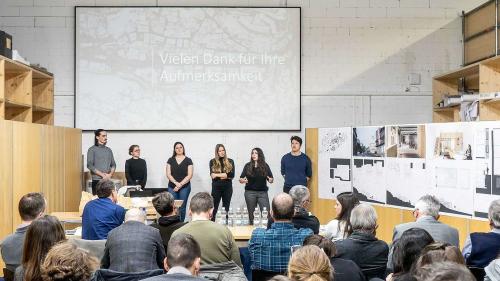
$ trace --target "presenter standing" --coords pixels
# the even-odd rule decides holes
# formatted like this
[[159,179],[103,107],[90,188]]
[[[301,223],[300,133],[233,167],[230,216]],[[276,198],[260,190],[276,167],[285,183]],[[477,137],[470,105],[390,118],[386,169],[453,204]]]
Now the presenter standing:
[[281,160],[281,173],[285,180],[283,190],[283,192],[288,193],[293,186],[298,185],[306,186],[312,175],[312,171],[311,162],[310,158],[305,154],[300,151],[302,143],[302,139],[297,136],[292,136],[290,140],[291,140],[291,152],[284,155]]
[[190,181],[193,175],[193,163],[190,158],[185,156],[185,152],[184,145],[180,142],[175,142],[174,147],[173,153],[172,157],[168,159],[166,169],[166,174],[169,181],[168,186],[168,191],[173,195],[175,200],[184,200],[179,210],[180,212],[180,217],[181,221],[184,221],[186,212],[186,206],[189,195],[191,190]]
[[140,185],[144,190],[147,180],[147,168],[146,161],[140,157],[140,147],[137,145],[131,145],[129,148],[129,153],[132,157],[126,161],[125,166],[125,173],[127,181],[127,185]]
[[250,162],[245,165],[240,177],[239,182],[245,185],[245,191],[244,195],[248,211],[250,224],[253,224],[254,218],[253,212],[258,203],[261,213],[266,206],[267,211],[270,211],[267,182],[273,183],[273,175],[268,164],[265,161],[263,151],[259,148],[252,149]]
[[96,193],[96,187],[98,182],[103,179],[109,180],[113,175],[116,169],[116,165],[113,154],[112,150],[106,146],[107,142],[107,132],[103,129],[99,129],[94,131],[95,137],[94,141],[94,145],[89,148],[87,154],[87,167],[91,173],[92,181],[92,192],[94,196]]
[[213,198],[214,202],[214,209],[212,217],[212,221],[215,221],[216,214],[221,200],[222,199],[223,206],[228,213],[233,190],[232,185],[232,180],[234,177],[234,161],[227,157],[226,151],[224,145],[218,143],[215,148],[215,157],[211,159],[209,163],[210,175],[212,179],[212,189],[211,194]]

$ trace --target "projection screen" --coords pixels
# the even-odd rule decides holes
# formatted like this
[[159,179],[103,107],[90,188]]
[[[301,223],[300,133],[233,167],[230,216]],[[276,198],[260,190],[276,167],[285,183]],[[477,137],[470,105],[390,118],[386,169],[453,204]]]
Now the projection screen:
[[301,130],[300,47],[300,8],[158,7],[76,7],[75,44],[75,126],[84,130],[100,128],[111,130]]

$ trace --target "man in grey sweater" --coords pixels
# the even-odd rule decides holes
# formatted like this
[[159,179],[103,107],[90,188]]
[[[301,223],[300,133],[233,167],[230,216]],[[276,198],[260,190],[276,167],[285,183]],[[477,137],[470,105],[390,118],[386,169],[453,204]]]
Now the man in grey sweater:
[[87,154],[87,166],[92,176],[92,192],[95,196],[96,186],[99,181],[103,179],[110,179],[114,173],[116,168],[116,164],[114,159],[112,150],[106,146],[107,140],[107,133],[104,129],[99,129],[94,132],[95,136],[94,145],[89,148]]
[[201,250],[199,244],[190,234],[181,233],[170,239],[168,243],[167,254],[164,263],[165,268],[168,272],[165,274],[145,279],[142,281],[178,281],[189,280],[196,281],[207,280],[195,276],[197,276],[200,269],[201,259]]

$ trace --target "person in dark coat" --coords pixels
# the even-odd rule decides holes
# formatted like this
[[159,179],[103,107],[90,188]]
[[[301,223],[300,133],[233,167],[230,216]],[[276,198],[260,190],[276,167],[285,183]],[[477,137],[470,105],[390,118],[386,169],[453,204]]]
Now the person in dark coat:
[[175,207],[175,201],[173,195],[168,192],[163,192],[158,194],[152,199],[152,203],[155,209],[161,216],[158,220],[150,225],[151,226],[159,230],[163,243],[165,251],[166,253],[168,250],[168,243],[171,237],[173,232],[181,227],[187,223],[181,221],[180,217],[177,213],[178,208]]

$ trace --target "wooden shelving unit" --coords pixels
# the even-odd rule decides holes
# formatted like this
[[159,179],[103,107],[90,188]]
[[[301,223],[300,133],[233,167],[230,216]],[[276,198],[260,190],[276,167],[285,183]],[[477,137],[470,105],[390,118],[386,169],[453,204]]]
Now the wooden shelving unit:
[[[465,86],[466,90],[472,90],[481,93],[485,93],[500,92],[500,55],[492,58],[466,66],[462,68],[437,76],[433,78],[433,122],[460,122],[460,106],[447,107],[443,108],[437,108],[436,105],[441,101],[445,95],[458,95],[460,86]],[[500,120],[500,100],[479,100],[479,120],[484,121]]]
[[0,119],[19,121],[23,122],[53,125],[54,121],[53,111],[54,97],[54,80],[52,75],[40,71],[28,66],[1,56],[0,57]]

